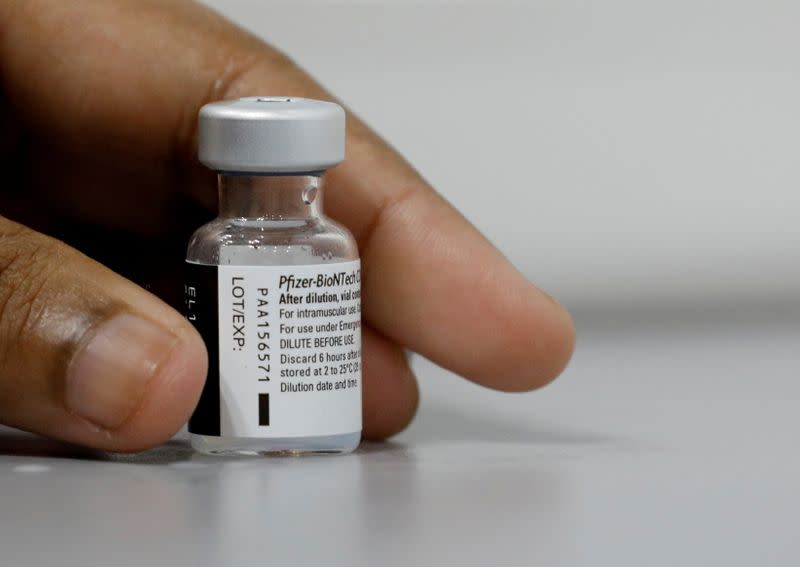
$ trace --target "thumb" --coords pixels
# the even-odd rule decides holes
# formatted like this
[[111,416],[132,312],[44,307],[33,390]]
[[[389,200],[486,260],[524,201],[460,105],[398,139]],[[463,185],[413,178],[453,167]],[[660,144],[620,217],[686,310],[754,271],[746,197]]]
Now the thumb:
[[149,293],[60,242],[0,217],[0,422],[51,437],[106,450],[135,452],[167,440],[188,418],[197,401],[206,374],[207,356],[201,337],[181,315]]

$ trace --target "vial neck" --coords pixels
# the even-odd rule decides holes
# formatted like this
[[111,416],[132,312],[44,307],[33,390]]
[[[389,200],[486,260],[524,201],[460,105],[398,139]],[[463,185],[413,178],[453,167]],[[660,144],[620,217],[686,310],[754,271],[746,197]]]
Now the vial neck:
[[223,218],[238,218],[268,220],[305,220],[322,216],[323,174],[260,175],[219,173],[218,177],[219,199],[219,216]]

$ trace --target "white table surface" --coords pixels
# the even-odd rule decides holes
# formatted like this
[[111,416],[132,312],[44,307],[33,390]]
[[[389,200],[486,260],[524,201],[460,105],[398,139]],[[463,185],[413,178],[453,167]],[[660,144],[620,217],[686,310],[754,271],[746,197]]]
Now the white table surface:
[[498,394],[468,384],[421,360],[415,363],[424,391],[419,417],[409,430],[388,444],[367,444],[350,456],[291,459],[222,459],[193,455],[181,439],[139,456],[100,456],[7,430],[0,431],[0,564],[9,566],[68,565],[504,565],[793,565],[800,561],[798,424],[797,402],[800,397],[800,316],[797,311],[743,312],[722,309],[718,314],[650,314],[641,318],[598,313],[579,319],[579,347],[573,363],[562,379],[542,391],[523,395]]

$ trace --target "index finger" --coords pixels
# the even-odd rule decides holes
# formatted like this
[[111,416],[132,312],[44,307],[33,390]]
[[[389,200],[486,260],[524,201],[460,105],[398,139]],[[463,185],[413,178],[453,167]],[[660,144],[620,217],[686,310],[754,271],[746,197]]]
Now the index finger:
[[[198,107],[212,100],[257,94],[281,94],[331,99],[330,95],[279,52],[206,9],[183,2],[135,1],[112,2],[63,2],[40,0],[0,5],[0,59],[11,102],[25,100],[26,123],[45,128],[54,139],[90,151],[103,152],[111,159],[131,156],[182,178],[195,171],[195,124]],[[351,230],[359,241],[364,264],[363,299],[366,320],[386,336],[479,383],[500,389],[521,390],[539,386],[557,376],[573,352],[574,332],[571,320],[561,306],[530,284],[490,243],[432,189],[395,151],[349,112],[346,162],[329,173],[328,210]],[[214,190],[204,181],[196,192],[207,200]]]

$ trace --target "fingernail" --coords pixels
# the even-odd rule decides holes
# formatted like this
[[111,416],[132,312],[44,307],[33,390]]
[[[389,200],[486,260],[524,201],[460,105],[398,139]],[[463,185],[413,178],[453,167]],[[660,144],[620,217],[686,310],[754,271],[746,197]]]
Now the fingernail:
[[68,409],[103,428],[113,429],[121,425],[139,407],[149,381],[154,377],[163,361],[167,358],[177,343],[177,337],[156,324],[131,314],[122,313],[101,324],[75,355],[67,370],[65,400]]

